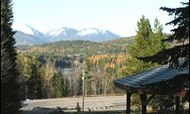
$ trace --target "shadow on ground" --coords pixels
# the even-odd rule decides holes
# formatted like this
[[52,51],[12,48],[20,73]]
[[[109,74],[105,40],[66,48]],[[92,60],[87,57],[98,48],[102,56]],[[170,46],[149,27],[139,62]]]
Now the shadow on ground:
[[[58,109],[50,108],[37,107],[32,110],[23,110],[19,113],[22,114],[126,114],[125,110],[121,111],[98,111],[94,112],[93,110],[93,112],[89,111],[85,112],[64,112],[64,109],[63,109],[59,107],[56,108]],[[147,113],[148,114],[175,114],[175,111],[159,111],[161,112]],[[186,111],[180,111],[180,114],[189,114],[189,110],[184,110]],[[131,114],[142,114],[139,112],[131,112]]]
[[37,107],[31,110],[22,110],[21,109],[20,114],[125,114],[125,111],[99,111],[93,112],[89,111],[85,112],[69,112],[69,111],[59,107],[55,108],[57,109],[53,108],[47,108],[41,107]]

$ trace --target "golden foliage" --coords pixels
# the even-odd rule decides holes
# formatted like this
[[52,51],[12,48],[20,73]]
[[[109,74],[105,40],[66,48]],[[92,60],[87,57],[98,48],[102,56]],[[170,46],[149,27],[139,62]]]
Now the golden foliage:
[[96,55],[92,56],[89,58],[90,62],[94,63],[98,63],[99,61],[99,60],[108,58],[110,56],[107,54],[99,54],[101,55]]

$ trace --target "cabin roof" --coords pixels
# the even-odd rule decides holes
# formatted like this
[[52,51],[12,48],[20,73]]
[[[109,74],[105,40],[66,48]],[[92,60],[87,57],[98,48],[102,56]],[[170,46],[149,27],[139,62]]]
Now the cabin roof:
[[146,90],[146,89],[149,85],[158,84],[163,82],[167,82],[169,80],[175,79],[175,78],[180,76],[180,78],[182,78],[186,80],[189,79],[189,66],[186,66],[188,67],[178,69],[172,68],[171,69],[169,65],[162,65],[160,66],[150,70],[145,71],[140,73],[125,77],[115,80],[114,83],[118,88],[125,89],[129,91],[133,91],[141,89],[142,90]]

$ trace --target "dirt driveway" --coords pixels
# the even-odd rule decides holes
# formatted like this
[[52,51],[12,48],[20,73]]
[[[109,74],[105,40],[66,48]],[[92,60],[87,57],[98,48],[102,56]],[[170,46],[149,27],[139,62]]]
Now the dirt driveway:
[[[82,106],[82,97],[68,97],[70,98],[66,98],[48,99],[34,100],[30,100],[29,105],[22,107],[21,110],[29,111],[34,110],[34,111],[37,110],[41,109],[42,111],[45,110],[46,110],[47,113],[47,110],[54,109],[58,107],[59,107],[68,111],[76,111],[75,109],[78,102],[81,108]],[[125,110],[126,106],[126,95],[122,95],[124,96],[105,96],[89,97],[85,97],[84,104],[85,110],[87,111],[89,110],[94,111],[111,110]]]

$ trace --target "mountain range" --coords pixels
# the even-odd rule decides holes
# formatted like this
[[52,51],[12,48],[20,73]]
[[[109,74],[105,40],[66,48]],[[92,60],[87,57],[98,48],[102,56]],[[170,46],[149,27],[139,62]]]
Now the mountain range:
[[16,32],[14,36],[16,40],[16,45],[28,45],[30,46],[35,45],[44,44],[52,42],[62,41],[67,40],[81,40],[88,41],[99,42],[111,40],[115,39],[120,38],[120,36],[109,31],[95,28],[86,28],[81,30],[77,30],[72,28],[64,27],[58,29],[54,29],[47,32],[48,33],[43,33],[34,28],[29,25],[23,25],[19,28],[13,28],[14,32],[15,30]]

